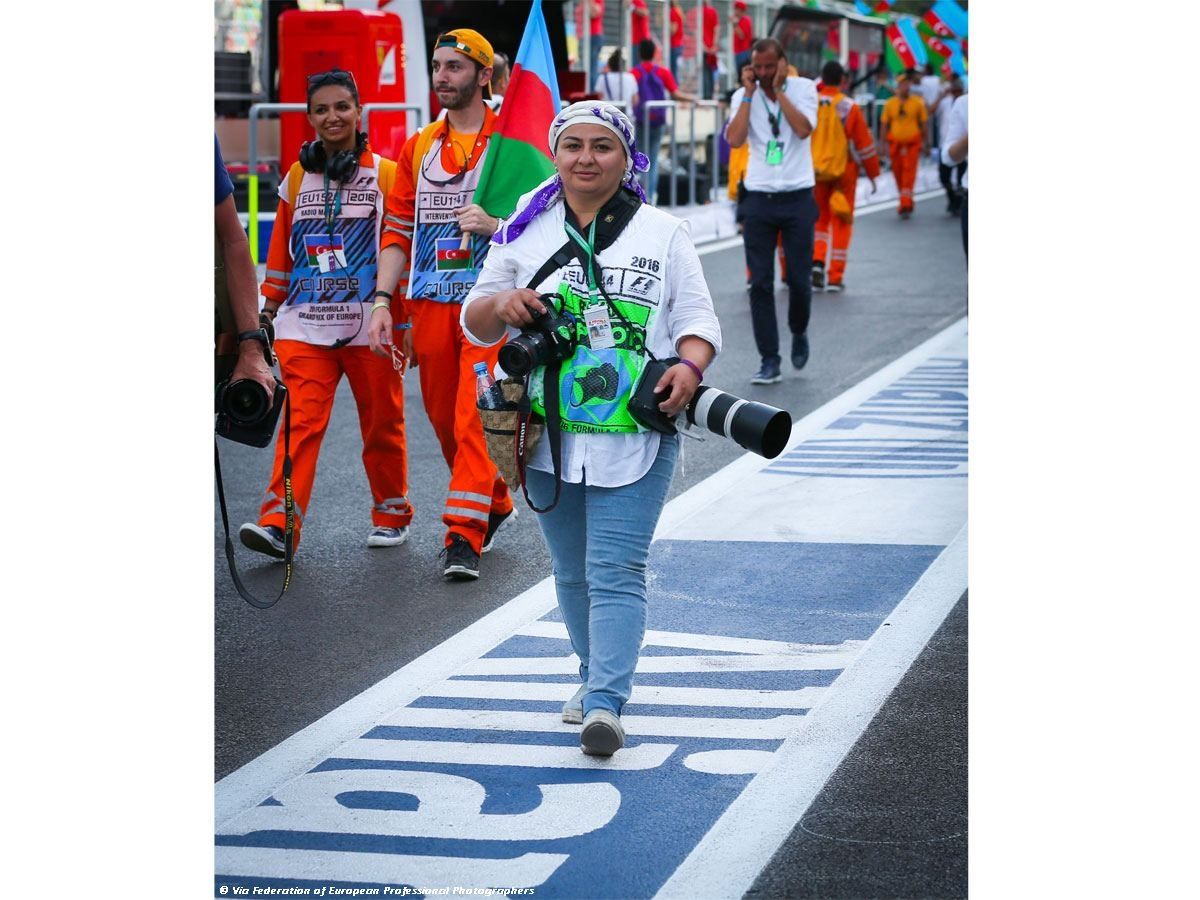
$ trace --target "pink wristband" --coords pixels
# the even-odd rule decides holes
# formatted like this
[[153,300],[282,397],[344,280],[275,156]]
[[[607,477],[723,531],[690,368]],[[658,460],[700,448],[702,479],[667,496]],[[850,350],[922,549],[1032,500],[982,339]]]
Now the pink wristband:
[[681,359],[680,362],[690,368],[697,376],[700,381],[703,381],[703,373],[697,365],[688,359]]

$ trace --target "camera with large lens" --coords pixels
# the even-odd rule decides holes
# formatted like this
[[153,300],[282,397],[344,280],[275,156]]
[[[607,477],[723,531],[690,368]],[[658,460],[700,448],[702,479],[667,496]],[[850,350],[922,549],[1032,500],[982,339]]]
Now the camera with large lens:
[[555,301],[560,300],[557,294],[543,294],[538,297],[547,310],[534,316],[533,321],[521,334],[505,343],[499,351],[499,364],[511,377],[523,377],[536,367],[558,360],[566,360],[572,356],[576,347],[576,317],[568,311],[553,313]]
[[216,393],[216,434],[231,440],[258,448],[266,447],[272,440],[287,391],[283,383],[276,378],[273,404],[262,384],[248,379],[218,383]]
[[[736,442],[739,446],[771,460],[781,453],[789,440],[792,428],[792,420],[789,412],[755,401],[747,400],[714,388],[700,384],[684,412],[689,423]],[[657,406],[669,397],[669,389],[656,393],[652,390],[670,366],[680,363],[677,357],[663,360],[653,360],[645,366],[628,405],[630,414],[645,427],[670,435],[676,434],[675,417],[666,416]]]

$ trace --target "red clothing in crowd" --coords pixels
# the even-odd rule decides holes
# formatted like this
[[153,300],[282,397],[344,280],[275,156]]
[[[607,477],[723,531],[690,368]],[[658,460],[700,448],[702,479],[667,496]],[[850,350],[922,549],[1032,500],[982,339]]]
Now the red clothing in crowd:
[[709,68],[714,70],[717,66],[717,56],[716,52],[717,36],[717,31],[719,27],[719,16],[714,6],[707,4],[704,8],[703,25],[704,63]]
[[632,0],[631,7],[632,22],[631,27],[632,43],[637,44],[642,40],[650,38],[650,21],[646,0]]
[[682,48],[684,41],[684,23],[682,11],[678,6],[672,5],[670,12],[670,24],[671,30],[670,43],[671,49]]
[[678,91],[678,85],[672,73],[666,68],[649,61],[643,61],[631,71],[640,86],[641,80],[646,71],[653,71],[663,83],[668,95]]
[[742,15],[735,24],[732,36],[732,46],[734,55],[751,50],[753,38],[753,25],[750,15]]
[[[592,0],[591,36],[603,36],[603,12],[604,4],[603,0]],[[582,35],[584,19],[584,2],[578,2],[575,14],[577,34]]]

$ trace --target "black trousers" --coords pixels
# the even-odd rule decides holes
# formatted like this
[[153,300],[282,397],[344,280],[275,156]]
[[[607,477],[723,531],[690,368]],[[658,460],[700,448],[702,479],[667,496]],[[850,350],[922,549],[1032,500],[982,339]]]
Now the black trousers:
[[814,225],[819,215],[811,187],[798,190],[774,193],[747,190],[742,205],[745,256],[750,273],[750,297],[752,324],[757,349],[763,360],[780,361],[779,337],[775,311],[774,272],[775,250],[780,234],[787,268],[786,279],[789,294],[788,323],[793,338],[806,334],[810,316],[812,295],[811,276]]
[[964,255],[968,255],[968,191],[963,191],[962,196],[962,200],[960,213],[962,238]]
[[[955,211],[961,206],[962,180],[967,170],[967,161],[963,162],[955,166],[939,163],[939,179],[946,193],[949,211]],[[951,172],[956,172],[956,185],[952,186]]]

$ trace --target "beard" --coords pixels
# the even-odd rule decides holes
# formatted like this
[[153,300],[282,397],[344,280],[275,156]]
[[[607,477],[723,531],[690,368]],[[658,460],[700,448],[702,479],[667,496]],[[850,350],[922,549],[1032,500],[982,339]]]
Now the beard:
[[450,110],[459,110],[465,108],[474,100],[477,86],[472,83],[461,88],[451,88],[454,92],[452,97],[448,99],[444,99],[439,95],[438,100],[444,108]]

